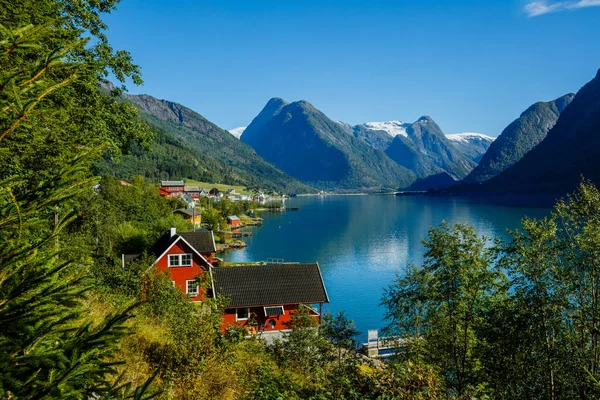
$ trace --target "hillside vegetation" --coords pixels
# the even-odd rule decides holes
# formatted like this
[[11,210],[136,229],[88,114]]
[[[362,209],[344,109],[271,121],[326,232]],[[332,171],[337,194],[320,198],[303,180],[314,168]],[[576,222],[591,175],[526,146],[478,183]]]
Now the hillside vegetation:
[[[151,153],[133,144],[131,154],[115,158],[108,153],[97,164],[97,173],[102,174],[107,173],[128,180],[133,176],[139,174],[156,181],[162,179],[189,179],[282,191],[286,193],[304,193],[315,192],[312,188],[287,175],[282,171],[263,159],[251,148],[192,110],[179,104],[145,95],[135,95],[121,94],[121,97],[138,107],[141,120],[145,122],[157,136],[151,144]],[[103,83],[104,89],[111,89],[111,84]]]

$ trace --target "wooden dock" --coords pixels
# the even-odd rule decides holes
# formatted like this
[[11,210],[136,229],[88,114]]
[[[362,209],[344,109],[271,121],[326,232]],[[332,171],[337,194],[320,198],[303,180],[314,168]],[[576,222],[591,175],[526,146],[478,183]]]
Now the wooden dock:
[[[379,337],[378,330],[368,330],[368,338],[366,343],[363,343],[363,348],[367,353],[368,357],[373,358],[382,358],[391,356],[395,354],[394,350],[404,347],[407,340],[399,336]],[[383,350],[386,354],[380,354]]]
[[218,233],[221,234],[231,235],[232,238],[239,238],[248,237],[252,236],[252,232],[239,232],[225,231],[219,230]]

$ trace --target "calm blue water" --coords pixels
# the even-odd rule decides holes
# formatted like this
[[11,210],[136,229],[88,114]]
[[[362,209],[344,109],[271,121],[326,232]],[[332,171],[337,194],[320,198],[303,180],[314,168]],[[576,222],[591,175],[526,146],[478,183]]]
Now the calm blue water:
[[253,236],[246,239],[249,247],[243,250],[225,253],[221,256],[227,261],[263,261],[269,258],[280,258],[286,261],[319,262],[330,299],[330,303],[324,305],[324,310],[334,312],[346,310],[365,338],[367,329],[380,329],[386,325],[383,319],[383,308],[379,306],[384,288],[394,279],[396,273],[411,262],[417,264],[423,261],[424,247],[420,241],[426,237],[430,226],[440,224],[443,220],[472,224],[483,236],[505,235],[506,229],[515,229],[523,216],[540,217],[548,215],[548,208],[509,207],[470,201],[466,199],[407,196],[402,197],[370,195],[366,196],[346,196],[300,197],[289,200],[286,204],[290,207],[299,207],[301,211],[288,211],[284,213],[261,213],[264,220],[262,227],[252,228]]

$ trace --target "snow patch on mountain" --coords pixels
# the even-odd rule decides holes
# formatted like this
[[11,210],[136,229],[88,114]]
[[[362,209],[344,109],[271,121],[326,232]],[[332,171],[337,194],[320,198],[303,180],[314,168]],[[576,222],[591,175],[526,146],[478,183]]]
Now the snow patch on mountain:
[[230,133],[235,137],[239,140],[241,136],[244,131],[245,131],[246,127],[237,127],[239,128],[235,128],[228,131]]
[[404,124],[400,121],[394,120],[389,121],[379,122],[369,122],[362,124],[366,128],[372,130],[384,131],[393,137],[399,135],[406,137],[408,137],[406,130],[406,124]]
[[486,135],[479,133],[467,132],[463,132],[465,133],[447,134],[446,137],[451,141],[467,143],[477,140],[481,140],[491,142],[492,142],[497,138]]

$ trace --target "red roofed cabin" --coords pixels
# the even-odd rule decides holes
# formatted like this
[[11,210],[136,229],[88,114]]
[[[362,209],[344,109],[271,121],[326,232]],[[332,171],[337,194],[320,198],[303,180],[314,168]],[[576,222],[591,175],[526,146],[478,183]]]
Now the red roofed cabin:
[[165,197],[173,197],[180,196],[184,192],[185,186],[184,181],[161,181],[161,186],[158,190],[159,194]]
[[[291,319],[291,314],[296,308],[316,304],[321,308],[322,303],[329,301],[318,263],[303,264],[299,263],[287,263],[283,264],[247,265],[213,268],[214,291],[230,300],[223,316],[221,328],[223,331],[230,325],[246,326],[252,333],[287,330],[287,324]],[[320,313],[308,306],[309,312],[320,322]]]
[[241,226],[241,222],[240,218],[234,215],[235,216],[228,216],[227,219],[227,223],[232,227],[239,227]]
[[[197,278],[203,276],[208,270],[209,274],[215,261],[216,247],[212,231],[203,230],[192,232],[177,233],[175,228],[171,228],[150,248],[149,253],[156,256],[156,260],[153,266],[162,271],[168,272],[174,286],[179,288],[187,294],[192,301],[199,301],[206,298],[198,286]],[[123,262],[133,259],[132,255],[123,255]]]

